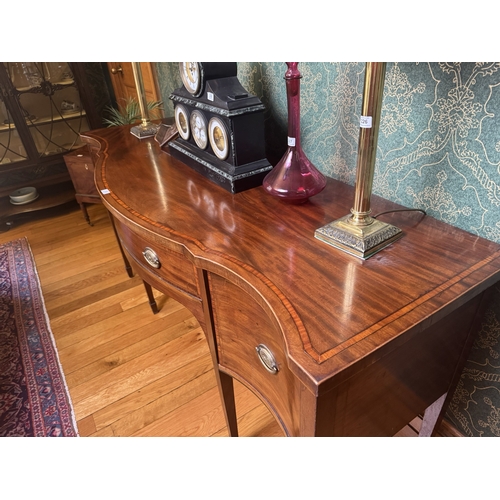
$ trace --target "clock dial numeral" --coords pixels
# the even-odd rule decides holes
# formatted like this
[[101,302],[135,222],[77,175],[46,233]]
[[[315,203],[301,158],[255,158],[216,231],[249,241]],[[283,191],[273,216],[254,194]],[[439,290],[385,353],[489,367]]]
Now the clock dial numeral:
[[229,137],[225,126],[221,119],[217,117],[213,117],[209,123],[209,137],[210,143],[214,153],[219,159],[224,160],[226,159],[229,153]]
[[180,135],[184,140],[188,140],[190,136],[190,130],[188,114],[187,110],[184,106],[179,104],[175,108],[175,122]]
[[208,136],[207,123],[205,118],[201,112],[197,110],[194,110],[191,115],[190,120],[191,132],[195,142],[200,149],[206,149],[208,142]]
[[200,90],[201,84],[200,67],[198,62],[179,62],[179,69],[182,81],[187,91],[196,96]]

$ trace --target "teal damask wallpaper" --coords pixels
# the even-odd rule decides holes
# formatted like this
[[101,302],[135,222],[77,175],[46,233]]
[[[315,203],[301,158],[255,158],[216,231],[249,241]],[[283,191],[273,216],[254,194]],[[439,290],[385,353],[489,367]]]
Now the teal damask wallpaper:
[[[429,215],[477,235],[500,243],[500,63],[405,63],[387,63],[387,69],[377,152],[374,193],[408,207],[425,209]],[[365,63],[300,63],[301,79],[301,118],[302,146],[310,160],[325,174],[352,185],[355,181],[356,158]],[[494,296],[448,412],[448,417],[466,436],[500,436],[500,286],[496,286]],[[243,85],[262,100],[267,107],[266,126],[267,156],[273,165],[279,160],[286,147],[287,111],[284,79],[286,63],[238,62],[238,76]],[[167,115],[171,115],[172,109],[168,96],[173,89],[181,85],[176,63],[157,63],[157,70]]]

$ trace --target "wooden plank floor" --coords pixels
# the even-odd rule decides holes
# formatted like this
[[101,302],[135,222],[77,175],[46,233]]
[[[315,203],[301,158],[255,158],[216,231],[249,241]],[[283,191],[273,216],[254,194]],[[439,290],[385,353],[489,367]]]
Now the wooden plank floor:
[[[227,436],[226,429],[207,343],[197,322],[187,309],[168,297],[155,292],[160,312],[154,316],[148,304],[142,281],[138,277],[128,278],[105,208],[101,205],[89,205],[88,210],[93,226],[87,224],[75,203],[53,215],[48,213],[36,215],[14,224],[9,231],[0,233],[0,243],[27,236],[36,262],[49,318],[75,411],[80,436]],[[254,394],[236,381],[236,399],[240,436],[283,436],[282,431],[270,413]],[[395,435],[401,437],[417,437],[420,422],[418,418]]]

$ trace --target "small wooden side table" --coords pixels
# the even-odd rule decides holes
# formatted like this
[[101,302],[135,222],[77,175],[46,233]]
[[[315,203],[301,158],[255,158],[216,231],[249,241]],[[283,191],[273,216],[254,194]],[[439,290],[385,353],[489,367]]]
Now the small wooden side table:
[[94,181],[94,164],[90,153],[87,146],[85,146],[64,155],[64,160],[68,169],[71,179],[75,189],[75,197],[82,211],[86,221],[92,226],[86,207],[86,203],[101,203],[101,199],[97,191]]

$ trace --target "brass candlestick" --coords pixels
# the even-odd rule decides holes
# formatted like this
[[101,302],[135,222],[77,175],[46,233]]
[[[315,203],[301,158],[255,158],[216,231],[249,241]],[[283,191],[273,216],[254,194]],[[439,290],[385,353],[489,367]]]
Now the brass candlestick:
[[375,166],[376,152],[384,86],[386,63],[366,63],[358,152],[354,206],[349,214],[316,230],[315,237],[327,243],[348,253],[364,259],[368,258],[402,236],[402,232],[399,228],[372,218],[370,204]]
[[133,126],[129,132],[140,139],[153,136],[158,132],[159,125],[152,123],[149,118],[147,103],[140,63],[136,62],[131,62],[135,84],[138,96],[138,101],[142,119],[140,125]]

